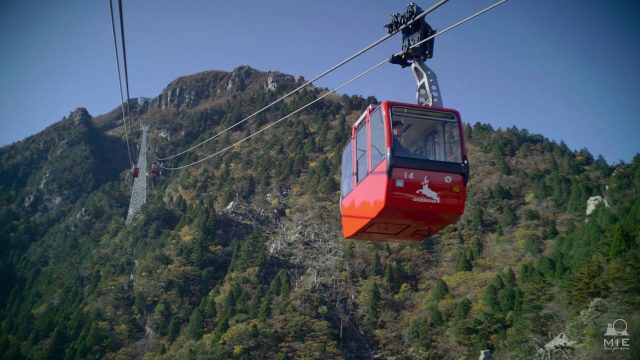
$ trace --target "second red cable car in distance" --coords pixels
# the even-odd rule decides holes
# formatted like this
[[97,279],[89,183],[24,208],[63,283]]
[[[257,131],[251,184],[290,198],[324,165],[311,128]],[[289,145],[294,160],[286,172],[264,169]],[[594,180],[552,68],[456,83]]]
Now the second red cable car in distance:
[[466,197],[466,184],[470,173],[460,115],[456,110],[386,101],[377,107],[370,106],[353,126],[351,138],[344,148],[342,156],[341,198],[340,204],[344,238],[351,239],[390,241],[422,241],[453,222],[463,214]]

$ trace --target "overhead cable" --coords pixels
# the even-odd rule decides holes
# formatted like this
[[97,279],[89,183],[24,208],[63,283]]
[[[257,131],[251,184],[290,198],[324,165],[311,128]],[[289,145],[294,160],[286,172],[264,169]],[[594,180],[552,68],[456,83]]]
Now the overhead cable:
[[[129,123],[132,123],[131,116],[130,101],[130,97],[128,77],[128,71],[126,50],[125,33],[124,26],[123,13],[122,0],[118,0],[119,9],[119,13],[121,33],[121,39],[123,54],[123,59],[125,78],[125,83],[127,102],[127,110],[129,117]],[[138,122],[141,129],[142,129],[142,124],[140,118],[138,118]]]
[[355,77],[325,93],[316,99],[310,102],[285,116],[270,124],[265,126],[254,133],[245,137],[226,147],[218,151],[203,158],[188,164],[176,167],[167,167],[160,165],[163,168],[169,170],[178,170],[195,165],[209,159],[222,153],[247,140],[265,131],[271,127],[285,120],[317,102],[329,95],[334,93],[341,88],[366,75],[386,63],[387,59],[372,67]]
[[115,29],[115,25],[112,0],[109,0],[112,30],[114,43],[115,55],[117,70],[118,79],[121,102],[121,107],[123,119],[123,124],[125,132],[125,137],[128,155],[131,166],[134,164],[130,148],[128,136],[127,121],[124,108],[124,98],[122,89],[122,85],[120,64],[116,33]]
[[[180,170],[200,163],[225,152],[237,145],[251,138],[296,114],[327,96],[335,92],[341,88],[366,75],[385,64],[388,62],[388,58],[387,58],[362,73],[322,95],[318,98],[310,102],[285,116],[274,122],[265,126],[251,135],[245,137],[226,147],[203,158],[184,165],[174,167],[170,167],[160,164],[160,167],[167,170]],[[418,46],[423,43],[432,39],[486,12],[509,0],[501,0],[468,17],[463,19],[439,32],[432,35],[413,45],[412,47]],[[395,55],[401,55],[401,52]]]
[[169,160],[182,155],[195,149],[224,134],[230,130],[249,120],[259,114],[297,92],[341,67],[376,46],[385,41],[416,21],[417,21],[449,1],[447,0],[441,0],[428,9],[419,14],[412,20],[403,25],[394,32],[384,36],[352,55],[320,74],[289,92],[257,111],[231,126],[224,129],[218,133],[187,149],[173,155],[165,157],[159,157],[154,153],[154,157],[159,161]]

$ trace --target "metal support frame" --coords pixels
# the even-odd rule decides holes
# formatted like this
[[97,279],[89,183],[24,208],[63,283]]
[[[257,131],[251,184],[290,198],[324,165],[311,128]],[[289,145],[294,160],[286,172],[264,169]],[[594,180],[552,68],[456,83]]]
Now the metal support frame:
[[391,33],[397,32],[403,25],[410,24],[402,30],[403,39],[402,52],[391,56],[390,63],[401,65],[403,68],[410,65],[417,82],[416,95],[416,101],[418,105],[424,105],[438,107],[443,107],[439,86],[436,75],[425,63],[426,60],[432,58],[433,54],[434,44],[433,37],[437,32],[425,21],[424,17],[415,22],[416,16],[423,11],[417,4],[410,3],[404,15],[396,14],[392,15],[392,20],[390,24],[385,25]]
[[135,216],[146,202],[147,196],[147,158],[146,154],[147,148],[147,133],[149,129],[149,125],[141,125],[142,131],[142,136],[138,160],[136,166],[140,169],[138,177],[134,178],[134,183],[132,189],[130,203],[128,213],[127,212],[126,224],[131,223]]
[[438,107],[443,107],[441,95],[436,74],[422,61],[414,61],[411,64],[411,68],[415,77],[417,82],[416,93],[416,100],[418,105],[424,105]]

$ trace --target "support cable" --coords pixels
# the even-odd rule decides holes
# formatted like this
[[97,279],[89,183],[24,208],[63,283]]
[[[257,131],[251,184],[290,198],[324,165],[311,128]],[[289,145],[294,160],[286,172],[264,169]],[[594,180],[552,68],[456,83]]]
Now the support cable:
[[216,152],[196,161],[185,165],[174,167],[167,167],[161,164],[160,166],[164,169],[169,170],[180,170],[197,164],[220,154],[253,137],[298,113],[329,95],[334,93],[341,88],[364,76],[385,64],[389,60],[385,58],[385,60],[377,64],[353,78],[329,91],[312,101],[285,116],[270,124],[265,126],[254,133],[241,139],[230,145]]
[[432,12],[447,2],[449,0],[441,0],[428,9],[419,14],[412,20],[403,25],[394,32],[386,35],[377,40],[366,47],[340,62],[324,72],[277,99],[269,104],[240,121],[231,126],[224,129],[220,132],[189,148],[183,151],[173,155],[165,157],[158,157],[154,152],[154,156],[157,161],[162,161],[172,159],[191,151],[226,133],[230,130],[249,120],[259,114],[297,92],[341,67],[376,46],[385,41],[416,21],[421,19],[428,14]]
[[112,30],[114,43],[115,54],[117,69],[118,78],[121,103],[121,107],[123,119],[123,127],[124,125],[126,143],[129,160],[132,167],[134,165],[129,142],[128,136],[127,121],[124,106],[124,98],[122,88],[121,71],[120,67],[119,54],[118,50],[116,33],[115,28],[115,24],[113,10],[113,0],[109,0]]
[[[247,136],[224,148],[201,159],[192,162],[188,164],[174,167],[168,167],[160,164],[160,167],[167,170],[180,170],[195,165],[227,151],[237,145],[251,138],[277,124],[285,120],[329,95],[335,92],[341,88],[366,75],[385,64],[389,61],[387,57],[384,60],[370,68],[364,72],[345,82],[314,100],[274,122],[265,126],[251,135]],[[470,16],[459,21],[443,30],[436,33],[411,46],[411,47],[415,47],[440,35],[492,9],[509,0],[501,0]],[[401,53],[395,54],[400,55]]]
[[419,42],[409,47],[411,48],[415,48],[441,34],[445,33],[450,30],[476,17],[508,1],[509,0],[501,0],[469,16],[442,30],[431,36],[426,38]]
[[[131,115],[130,102],[130,96],[128,78],[128,71],[126,50],[125,35],[124,25],[123,14],[122,0],[118,0],[119,10],[120,27],[121,33],[121,38],[123,57],[123,61],[125,77],[125,85],[127,101],[127,112],[129,116],[129,123],[132,123]],[[142,130],[142,124],[140,118],[138,118],[139,125]]]

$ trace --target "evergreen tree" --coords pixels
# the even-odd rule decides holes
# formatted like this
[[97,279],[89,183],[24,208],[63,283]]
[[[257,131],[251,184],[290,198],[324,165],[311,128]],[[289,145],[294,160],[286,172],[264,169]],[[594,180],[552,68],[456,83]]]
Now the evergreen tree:
[[625,228],[623,224],[619,223],[614,226],[613,231],[613,239],[611,243],[609,254],[611,258],[616,258],[624,255],[631,248],[633,241],[629,233]]
[[472,212],[471,227],[474,232],[479,233],[483,230],[484,224],[482,213],[482,210],[480,206],[475,206]]
[[204,321],[202,313],[199,307],[196,307],[191,316],[187,329],[187,338],[194,340],[198,340],[203,336]]
[[382,274],[382,266],[381,264],[379,255],[377,251],[376,250],[373,254],[371,262],[371,274],[374,276],[381,276]]
[[273,299],[271,293],[272,292],[268,292],[266,296],[263,297],[258,313],[257,318],[259,321],[264,322],[269,318],[271,317],[271,307]]
[[167,339],[171,342],[173,342],[177,337],[179,333],[180,329],[180,325],[176,318],[172,317],[168,327],[167,334]]
[[373,328],[377,328],[377,325],[380,313],[380,294],[377,283],[374,281],[370,289],[369,296],[369,301],[367,309],[367,315],[369,326]]
[[448,288],[446,284],[442,279],[438,279],[436,282],[434,287],[432,291],[432,299],[436,302],[437,302],[444,298],[444,297],[448,292]]
[[436,306],[431,306],[429,312],[430,314],[429,319],[430,317],[429,325],[433,327],[438,327],[443,325],[444,324],[444,320],[442,314],[438,309]]
[[471,244],[471,253],[473,258],[475,259],[479,258],[482,254],[483,249],[483,245],[479,237],[474,237],[474,238]]
[[283,269],[279,271],[278,277],[280,278],[280,295],[283,299],[287,299],[291,291],[291,287],[287,271]]
[[454,317],[454,321],[457,321],[466,319],[468,314],[469,314],[471,307],[471,301],[467,298],[465,297],[458,303],[455,310],[453,315]]
[[458,255],[456,265],[456,271],[472,271],[473,266],[466,252],[462,249],[458,250]]
[[248,314],[250,318],[256,318],[260,309],[262,299],[264,295],[264,290],[262,286],[258,286],[251,300],[249,308]]
[[492,312],[498,312],[500,308],[499,306],[498,299],[498,291],[494,285],[493,284],[489,284],[485,290],[483,297],[483,300],[487,305]]
[[393,291],[395,286],[395,278],[393,272],[392,265],[391,267],[391,262],[387,262],[384,275],[384,283],[386,287],[389,291]]
[[281,289],[282,284],[281,283],[281,278],[278,273],[278,275],[274,276],[270,284],[270,287],[269,292],[274,296],[279,296]]
[[515,225],[516,221],[516,217],[515,213],[511,207],[507,206],[503,209],[503,210],[500,222],[503,227],[511,227]]
[[212,293],[205,298],[205,303],[203,309],[203,316],[204,318],[209,320],[215,318],[216,314],[216,310],[215,295],[214,297]]

